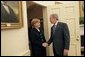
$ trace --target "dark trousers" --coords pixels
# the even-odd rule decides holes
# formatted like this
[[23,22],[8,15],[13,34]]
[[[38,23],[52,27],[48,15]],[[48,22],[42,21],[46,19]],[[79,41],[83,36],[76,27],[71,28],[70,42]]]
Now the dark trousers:
[[31,56],[46,56],[46,48],[42,47],[36,49],[35,47],[31,49]]
[[55,49],[54,47],[53,50],[54,56],[64,56],[59,54],[58,54],[56,50]]

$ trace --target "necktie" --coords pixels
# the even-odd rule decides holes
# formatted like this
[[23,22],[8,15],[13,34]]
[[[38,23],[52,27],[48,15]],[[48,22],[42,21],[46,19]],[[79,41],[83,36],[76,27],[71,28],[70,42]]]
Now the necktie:
[[55,34],[55,31],[56,25],[53,25],[53,34]]

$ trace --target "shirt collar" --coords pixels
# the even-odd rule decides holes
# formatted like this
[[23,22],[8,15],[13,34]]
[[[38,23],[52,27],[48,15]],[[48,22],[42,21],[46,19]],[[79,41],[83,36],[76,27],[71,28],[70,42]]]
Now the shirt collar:
[[53,25],[57,25],[59,21],[55,21],[57,22]]
[[1,1],[1,5],[2,4],[5,2]]

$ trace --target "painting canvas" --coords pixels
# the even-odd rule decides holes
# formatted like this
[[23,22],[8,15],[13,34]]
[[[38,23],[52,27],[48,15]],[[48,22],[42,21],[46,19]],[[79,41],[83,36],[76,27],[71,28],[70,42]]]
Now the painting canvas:
[[21,20],[23,20],[22,17],[23,19],[22,14],[22,2],[18,1],[1,1],[1,29],[8,29],[21,28],[22,26],[23,21]]

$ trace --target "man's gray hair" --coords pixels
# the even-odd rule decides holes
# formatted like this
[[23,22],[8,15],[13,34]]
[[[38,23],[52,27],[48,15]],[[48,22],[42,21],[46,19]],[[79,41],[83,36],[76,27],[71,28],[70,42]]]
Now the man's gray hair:
[[52,17],[56,18],[57,21],[58,19],[58,15],[56,14],[51,14]]

